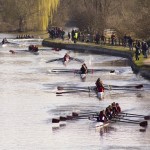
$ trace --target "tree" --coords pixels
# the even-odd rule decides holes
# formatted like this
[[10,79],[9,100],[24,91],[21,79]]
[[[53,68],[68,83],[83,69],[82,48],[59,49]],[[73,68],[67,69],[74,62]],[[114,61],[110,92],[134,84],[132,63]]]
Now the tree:
[[27,28],[28,30],[30,29],[45,30],[48,25],[49,16],[50,17],[51,17],[54,10],[56,9],[59,2],[59,0],[37,0],[1,0],[2,6],[2,8],[1,6],[3,12],[2,16],[4,21],[9,22],[17,26],[18,31],[25,31]]

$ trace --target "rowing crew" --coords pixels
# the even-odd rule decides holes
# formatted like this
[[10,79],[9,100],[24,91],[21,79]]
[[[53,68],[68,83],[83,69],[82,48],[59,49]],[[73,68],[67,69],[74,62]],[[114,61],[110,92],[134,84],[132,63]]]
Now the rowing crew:
[[38,47],[35,45],[29,45],[28,50],[31,52],[38,52]]
[[112,104],[108,106],[105,110],[100,111],[99,116],[98,114],[97,121],[100,122],[106,122],[112,119],[113,117],[114,119],[117,115],[118,117],[118,115],[121,111],[121,108],[118,103],[113,102]]
[[8,43],[9,43],[7,39],[5,38],[4,38],[1,43],[3,44]]
[[[28,50],[24,50],[28,52],[33,52],[34,53],[38,52],[38,47],[35,45],[29,45]],[[10,53],[14,54],[18,52],[19,51],[9,50]],[[21,51],[20,50],[20,52],[21,52]]]

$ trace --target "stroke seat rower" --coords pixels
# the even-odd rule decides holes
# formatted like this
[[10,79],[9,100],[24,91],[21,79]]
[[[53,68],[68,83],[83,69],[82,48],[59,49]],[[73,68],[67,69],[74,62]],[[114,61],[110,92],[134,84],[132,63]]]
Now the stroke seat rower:
[[104,99],[104,87],[102,81],[101,82],[100,78],[98,78],[95,84],[96,84],[96,90],[98,98],[102,99],[103,97]]
[[83,74],[87,74],[88,72],[88,70],[86,64],[85,63],[81,66],[80,70],[82,75]]
[[63,61],[66,62],[68,62],[70,60],[70,56],[66,53],[64,57],[63,56]]
[[97,118],[97,122],[107,122],[109,120],[106,115],[105,112],[105,110],[101,110],[103,111],[100,111],[99,116]]
[[109,107],[107,107],[105,111],[105,113],[108,119],[111,120],[113,117],[111,111]]

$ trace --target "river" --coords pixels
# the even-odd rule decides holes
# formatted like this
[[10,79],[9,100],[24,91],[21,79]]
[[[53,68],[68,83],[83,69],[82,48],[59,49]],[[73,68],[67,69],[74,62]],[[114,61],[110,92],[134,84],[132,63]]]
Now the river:
[[[0,40],[6,36],[11,43],[18,43],[16,44],[9,44],[4,47],[0,45],[0,126],[0,150],[117,150],[150,150],[150,129],[149,125],[145,128],[141,127],[137,124],[125,123],[118,122],[110,124],[107,128],[100,130],[95,129],[95,123],[87,119],[82,119],[71,121],[67,121],[65,126],[54,129],[51,120],[60,116],[65,116],[70,114],[74,111],[86,112],[93,111],[98,111],[104,109],[113,102],[118,102],[123,110],[128,113],[133,113],[137,114],[150,115],[150,82],[139,75],[135,75],[129,65],[127,60],[119,57],[92,54],[88,53],[80,53],[76,51],[69,51],[69,55],[76,58],[83,59],[89,68],[115,69],[115,73],[103,72],[94,72],[93,74],[89,74],[83,83],[78,75],[73,73],[67,74],[59,74],[51,73],[50,70],[58,68],[73,68],[77,69],[81,67],[81,63],[72,60],[66,67],[59,60],[51,63],[46,63],[46,61],[55,58],[59,58],[63,57],[67,50],[55,51],[47,47],[41,48],[38,56],[31,53],[21,53],[11,54],[8,50],[20,50],[27,49],[30,44],[34,44],[41,45],[42,39],[28,40],[20,40],[12,39],[16,36],[9,34],[0,34]],[[110,85],[143,84],[145,87],[137,91],[136,88],[133,90],[109,90],[105,92],[105,100],[99,100],[94,93],[71,93],[60,96],[56,96],[57,86],[61,85],[88,86],[94,85],[98,77],[102,79],[104,83]]]

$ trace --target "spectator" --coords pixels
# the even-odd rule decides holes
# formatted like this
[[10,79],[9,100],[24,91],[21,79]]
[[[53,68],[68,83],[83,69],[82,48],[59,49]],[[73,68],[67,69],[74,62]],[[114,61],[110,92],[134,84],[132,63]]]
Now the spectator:
[[140,51],[140,47],[138,46],[138,42],[135,46],[135,56],[136,60],[139,60]]
[[100,38],[101,42],[101,44],[105,44],[106,38],[103,33],[101,36],[101,40]]
[[115,41],[116,37],[114,32],[111,36],[111,45],[115,45]]
[[132,40],[131,36],[129,36],[128,39],[129,50],[132,50],[133,52],[133,38]]
[[123,38],[123,43],[124,47],[126,47],[128,42],[128,38],[126,34],[125,34]]

